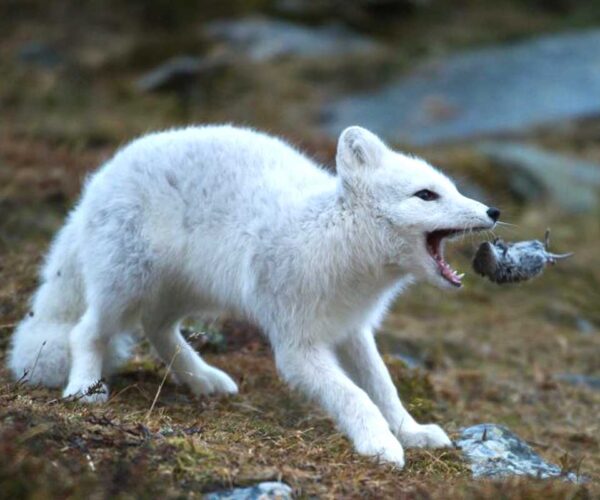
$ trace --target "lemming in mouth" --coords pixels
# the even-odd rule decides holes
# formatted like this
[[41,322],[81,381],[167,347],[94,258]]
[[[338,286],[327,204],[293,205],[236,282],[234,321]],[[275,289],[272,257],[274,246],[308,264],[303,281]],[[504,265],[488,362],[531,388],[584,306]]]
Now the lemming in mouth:
[[[459,274],[444,260],[444,240],[447,238],[452,238],[463,234],[468,231],[465,229],[442,229],[426,233],[425,237],[426,247],[427,251],[434,261],[442,277],[452,285],[458,288],[462,286],[462,280],[464,273]],[[479,228],[474,228],[467,230],[470,232],[477,232],[486,228],[481,227]]]

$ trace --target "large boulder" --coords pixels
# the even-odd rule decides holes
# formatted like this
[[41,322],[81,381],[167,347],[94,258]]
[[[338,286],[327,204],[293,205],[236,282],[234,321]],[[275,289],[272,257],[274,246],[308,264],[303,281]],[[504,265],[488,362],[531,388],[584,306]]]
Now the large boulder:
[[477,151],[487,157],[490,162],[505,175],[508,185],[513,193],[525,201],[531,202],[543,198],[547,198],[564,210],[571,213],[589,212],[598,206],[598,193],[600,189],[600,165],[572,157],[543,150],[531,145],[513,142],[485,142],[477,145]]
[[240,19],[232,19],[213,21],[206,26],[205,33],[210,39],[224,43],[239,55],[243,55],[255,62],[265,62],[288,57],[306,58],[310,59],[339,56],[368,55],[377,51],[381,48],[377,43],[340,25],[330,24],[317,27],[309,27],[285,21],[261,17],[248,17]]
[[502,132],[521,131],[537,125],[600,114],[600,29],[588,31],[544,36],[521,42],[462,52],[423,64],[391,84],[371,92],[343,97],[326,106],[322,115],[326,118],[325,129],[335,137],[348,124],[359,123],[391,141],[419,145],[458,141]]

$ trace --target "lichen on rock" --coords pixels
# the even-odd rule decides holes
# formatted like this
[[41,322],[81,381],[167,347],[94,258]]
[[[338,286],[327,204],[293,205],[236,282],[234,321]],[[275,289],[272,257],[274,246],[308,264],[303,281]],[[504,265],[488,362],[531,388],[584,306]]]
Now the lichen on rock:
[[456,443],[462,450],[470,465],[474,477],[491,478],[498,478],[515,475],[522,476],[529,476],[541,479],[559,477],[572,482],[579,482],[583,479],[573,472],[564,471],[558,466],[544,461],[528,444],[507,428],[496,424],[480,424],[463,429],[460,436]]

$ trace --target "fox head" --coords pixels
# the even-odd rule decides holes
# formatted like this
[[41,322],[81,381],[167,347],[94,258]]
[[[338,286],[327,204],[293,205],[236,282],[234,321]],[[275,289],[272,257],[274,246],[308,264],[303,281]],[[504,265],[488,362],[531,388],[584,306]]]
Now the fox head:
[[361,127],[353,126],[344,130],[339,138],[336,161],[338,175],[343,196],[360,206],[368,213],[369,224],[375,227],[384,263],[411,274],[415,279],[422,279],[441,287],[461,287],[461,277],[445,261],[443,255],[444,239],[467,232],[493,228],[500,214],[499,210],[463,196],[449,178],[422,159],[395,152],[386,146],[376,135]]

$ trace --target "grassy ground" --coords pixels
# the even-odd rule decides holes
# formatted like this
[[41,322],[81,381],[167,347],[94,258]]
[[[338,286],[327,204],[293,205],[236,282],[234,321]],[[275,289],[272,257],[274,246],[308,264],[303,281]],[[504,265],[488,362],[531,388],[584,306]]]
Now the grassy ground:
[[[148,495],[159,490],[169,496],[278,477],[290,483],[299,493],[338,496],[364,495],[378,497],[403,492],[410,496],[447,498],[448,493],[496,498],[499,494],[528,498],[544,495],[557,498],[596,491],[594,485],[574,486],[558,482],[515,481],[500,483],[472,482],[457,452],[408,451],[408,466],[402,473],[355,456],[346,440],[335,431],[329,420],[278,383],[268,349],[253,329],[230,322],[223,325],[229,344],[223,353],[210,354],[210,343],[201,347],[212,362],[228,371],[240,382],[241,395],[230,400],[196,400],[167,380],[151,413],[150,408],[163,378],[164,368],[142,348],[138,357],[112,383],[113,398],[105,408],[90,408],[58,400],[58,391],[28,388],[10,381],[3,367],[0,372],[0,490],[14,492],[15,496],[104,493]],[[449,294],[419,286],[402,298],[384,326],[381,341],[386,351],[409,350],[423,358],[427,369],[416,376],[389,359],[402,394],[420,417],[443,424],[454,436],[460,427],[481,422],[503,423],[535,445],[545,458],[596,479],[600,478],[599,393],[556,381],[554,376],[561,372],[598,373],[599,269],[596,249],[599,233],[596,215],[566,220],[546,208],[512,206],[507,219],[519,226],[503,232],[506,238],[535,237],[550,223],[557,251],[575,250],[577,256],[528,285],[501,288],[469,275],[463,292]],[[13,140],[4,142],[0,158],[3,168],[0,312],[0,359],[15,322],[26,312],[26,300],[36,284],[36,270],[50,237],[72,199],[85,170],[106,154],[72,150],[40,140]],[[449,252],[458,269],[466,269],[476,240],[453,245]],[[593,325],[594,332],[582,333],[577,327],[583,318]],[[454,162],[463,155],[445,155]],[[469,163],[462,159],[455,170]]]
[[[443,498],[591,498],[600,495],[600,393],[556,380],[559,373],[599,374],[600,277],[598,213],[569,218],[547,204],[519,205],[490,167],[466,147],[424,150],[419,152],[459,177],[479,183],[514,226],[500,232],[507,239],[540,237],[547,226],[552,226],[555,251],[575,251],[577,255],[530,284],[501,288],[470,275],[460,293],[446,293],[424,286],[414,288],[398,302],[385,324],[379,341],[386,353],[408,351],[422,358],[425,368],[414,373],[390,356],[388,362],[403,396],[416,416],[442,424],[454,437],[462,426],[485,422],[503,423],[534,445],[544,458],[591,477],[586,485],[519,479],[500,482],[473,481],[458,451],[409,451],[406,470],[398,471],[358,457],[326,417],[278,381],[268,347],[252,327],[228,320],[217,323],[228,342],[222,349],[210,342],[196,343],[209,361],[231,373],[240,384],[241,394],[233,399],[196,399],[167,379],[162,387],[165,371],[142,344],[135,359],[111,382],[112,398],[106,406],[92,408],[62,401],[58,391],[26,387],[10,379],[4,367],[5,348],[15,324],[27,310],[27,298],[36,286],[36,272],[52,235],[76,197],[85,175],[128,139],[147,130],[190,121],[237,120],[281,132],[322,161],[332,163],[334,144],[319,137],[310,124],[326,91],[315,90],[315,75],[289,62],[256,70],[241,66],[202,85],[201,95],[189,103],[176,95],[142,95],[131,86],[136,77],[168,54],[161,47],[195,49],[201,41],[189,37],[197,27],[188,23],[179,39],[146,12],[154,32],[151,38],[140,23],[125,31],[117,13],[102,13],[94,1],[79,18],[95,29],[78,27],[64,8],[40,13],[38,2],[22,2],[28,9],[17,12],[10,1],[12,18],[0,15],[0,27],[6,35],[0,44],[0,102],[3,118],[0,124],[0,491],[4,497],[183,497],[218,488],[276,478],[288,482],[300,496]],[[445,18],[442,6],[429,17],[415,13],[414,24],[397,23],[413,34],[409,44],[392,28],[383,35],[400,44],[397,67],[424,53],[525,35],[533,31],[580,25],[586,17],[579,11],[538,10],[514,0],[489,10],[464,1],[462,9],[472,21],[466,31],[457,10]],[[540,131],[526,139],[600,162],[600,125],[593,121],[572,128]],[[31,39],[50,39],[65,61],[55,68],[23,65],[15,56],[20,46]],[[465,271],[478,239],[466,240],[450,247],[450,260]],[[345,87],[321,71],[323,87],[332,90]],[[337,67],[353,76],[352,67]]]

